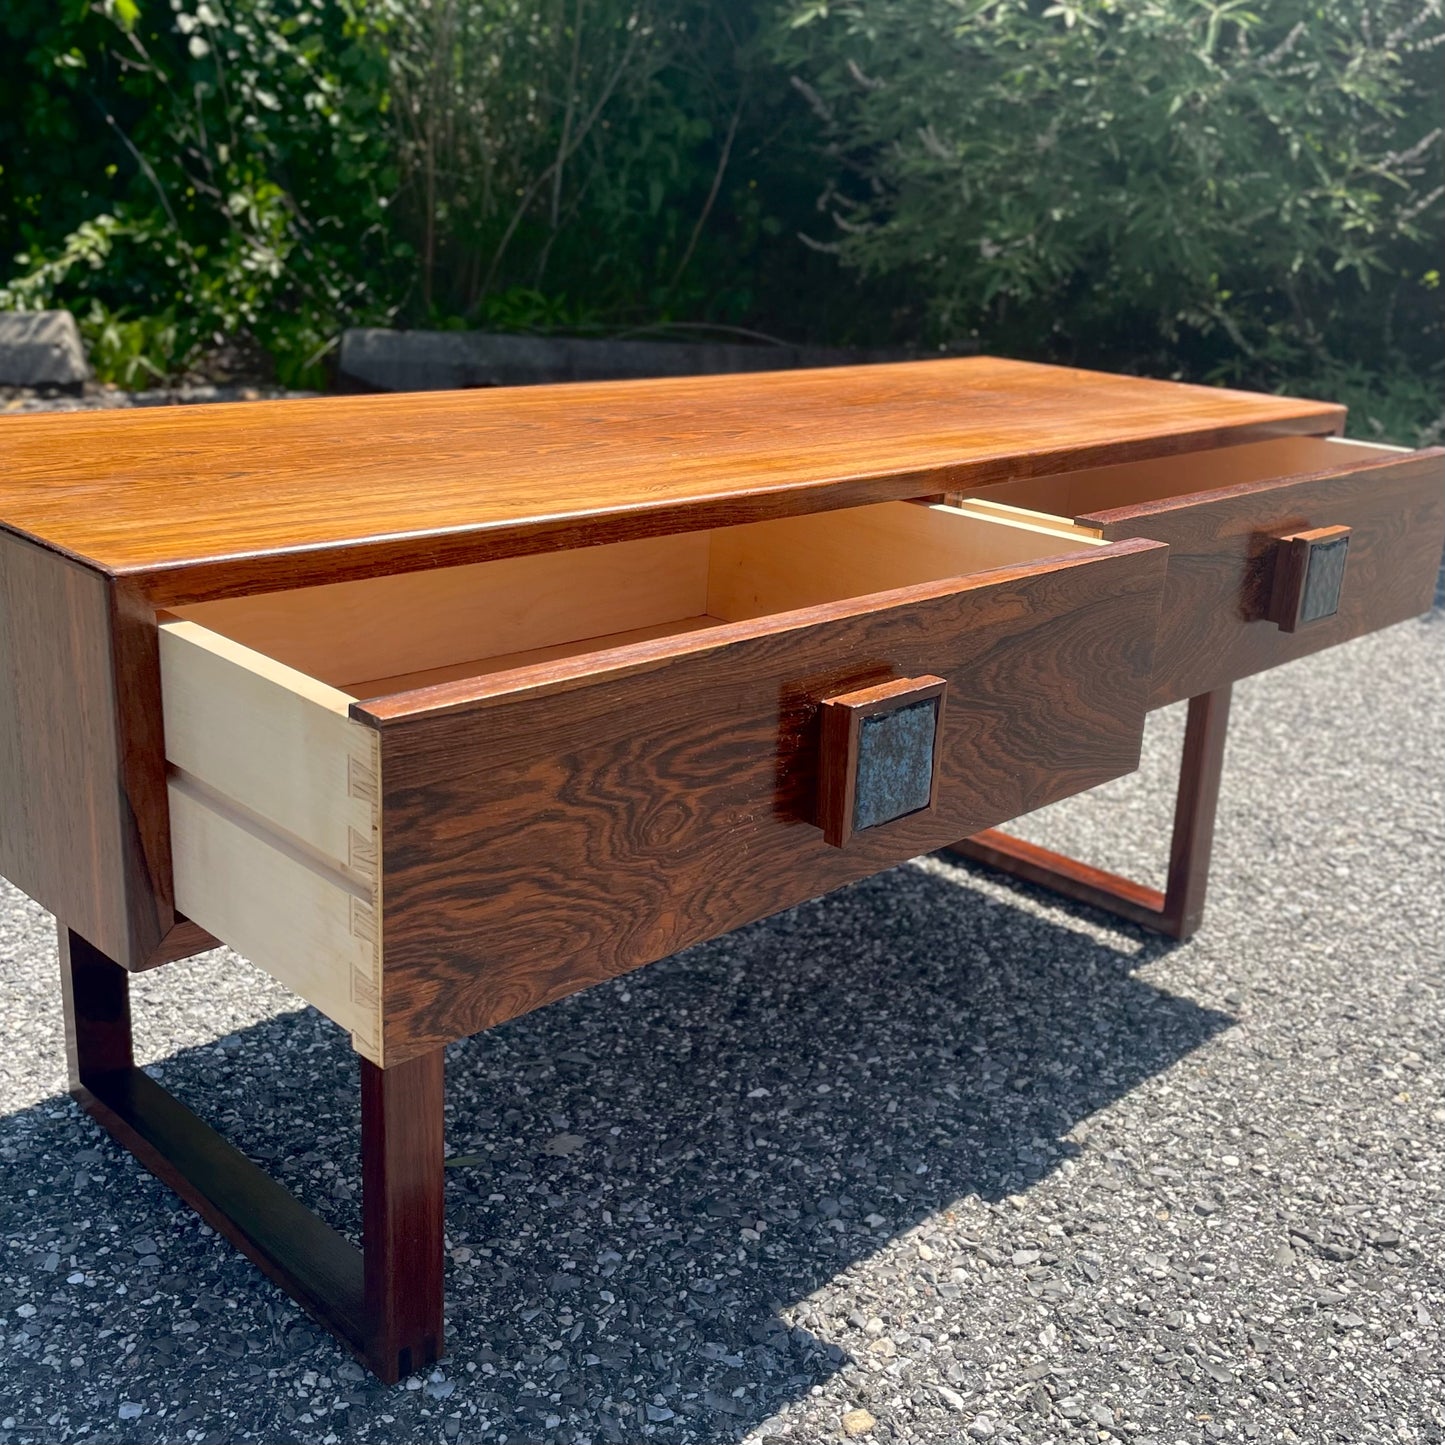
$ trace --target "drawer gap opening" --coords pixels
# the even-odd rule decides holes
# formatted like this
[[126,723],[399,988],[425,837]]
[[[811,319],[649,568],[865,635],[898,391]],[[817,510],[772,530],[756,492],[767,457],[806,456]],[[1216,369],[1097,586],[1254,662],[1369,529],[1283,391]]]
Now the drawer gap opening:
[[739,525],[204,603],[174,609],[177,614],[357,699],[369,699],[812,607],[1042,560],[1101,544],[1096,530],[1054,519],[1010,515],[1007,510],[894,502]]
[[1002,483],[973,494],[950,494],[950,500],[964,506],[1002,506],[1061,520],[1089,518],[1115,510],[1251,483],[1284,480],[1401,456],[1401,449],[1331,437],[1289,437]]

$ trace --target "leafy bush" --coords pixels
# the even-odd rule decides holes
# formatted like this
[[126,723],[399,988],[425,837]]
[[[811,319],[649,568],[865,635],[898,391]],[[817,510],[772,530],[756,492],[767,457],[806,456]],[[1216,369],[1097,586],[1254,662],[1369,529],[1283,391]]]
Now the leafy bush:
[[269,359],[284,381],[313,383],[339,326],[355,322],[611,331],[731,327],[841,344],[927,346],[962,343],[1022,356],[1360,398],[1364,432],[1411,440],[1438,420],[1445,333],[1436,243],[1444,210],[1438,82],[1443,0],[1061,0],[403,0],[7,0],[0,24],[0,253],[16,259],[0,304],[75,309],[100,373],[131,385],[190,368],[221,346]]
[[222,0],[172,0],[168,9],[121,0],[94,7],[80,0],[11,0],[0,21],[9,44],[0,46],[0,90],[20,100],[0,115],[0,225],[20,268],[0,294],[0,305],[32,307],[63,303],[76,311],[101,371],[127,382],[184,368],[207,349],[247,336],[271,355],[285,380],[310,380],[341,316],[371,302],[388,186],[389,147],[367,106],[382,70],[368,51],[348,41],[355,24],[344,6],[308,6],[304,0],[245,0],[228,10]]
[[417,319],[508,327],[604,329],[704,322],[737,327],[767,316],[796,334],[834,304],[823,288],[797,284],[798,275],[819,269],[803,247],[775,241],[802,220],[809,198],[797,180],[810,163],[811,124],[776,68],[758,61],[762,0],[499,0],[370,0],[365,11],[367,36],[388,62],[390,117],[401,176],[393,218],[417,256],[400,314]]
[[[624,0],[442,0],[421,7],[409,0],[381,0],[369,10],[369,24],[389,63],[394,144],[401,163],[400,221],[416,245],[421,310],[470,317],[484,313],[501,291],[543,297],[548,280],[586,278],[586,294],[570,297],[588,313],[602,312],[621,298],[645,298],[656,306],[685,249],[686,195],[707,192],[707,159],[699,151],[733,99],[724,27],[711,24],[707,5],[658,7]],[[694,55],[707,83],[691,95],[675,81],[679,60]]]
[[0,115],[0,246],[18,259],[0,306],[66,305],[77,311],[101,374],[128,383],[191,366],[211,348],[243,338],[261,347],[287,382],[314,381],[329,340],[346,321],[586,327],[745,319],[753,310],[760,237],[781,227],[764,215],[756,175],[771,103],[747,76],[756,21],[747,4],[718,8],[700,0],[173,0],[165,10],[153,0],[14,0],[0,18],[0,90],[23,99]]
[[1437,241],[1444,213],[1438,100],[1441,0],[1281,0],[1256,8],[1231,0],[800,0],[773,42],[826,136],[821,201],[833,224],[814,237],[864,276],[907,274],[918,303],[913,324],[942,340],[968,334],[999,350],[1255,384],[1328,374],[1346,364],[1404,374],[1438,367],[1443,342]]

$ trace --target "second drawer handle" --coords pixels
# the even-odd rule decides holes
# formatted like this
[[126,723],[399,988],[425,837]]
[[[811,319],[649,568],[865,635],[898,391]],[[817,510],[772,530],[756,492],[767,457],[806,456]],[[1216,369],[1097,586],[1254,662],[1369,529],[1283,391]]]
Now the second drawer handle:
[[843,848],[855,834],[933,807],[937,798],[946,680],[932,675],[896,680],[825,699],[821,705],[818,823],[828,844]]
[[1283,631],[1292,633],[1308,625],[1334,616],[1339,610],[1351,529],[1347,526],[1330,526],[1285,536],[1279,539],[1275,553],[1275,566],[1269,617]]

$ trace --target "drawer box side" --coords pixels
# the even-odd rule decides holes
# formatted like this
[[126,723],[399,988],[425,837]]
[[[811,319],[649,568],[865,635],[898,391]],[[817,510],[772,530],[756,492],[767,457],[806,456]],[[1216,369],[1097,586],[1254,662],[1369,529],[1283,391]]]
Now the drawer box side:
[[374,844],[375,749],[366,731],[347,718],[351,697],[191,621],[168,621],[159,627],[166,757],[169,764],[346,870],[359,837]]
[[351,1032],[358,1052],[382,1063],[378,750],[374,733],[346,717],[349,697],[189,621],[168,621],[159,628],[175,892],[179,909]]
[[169,784],[175,886],[184,911],[206,929],[351,1033],[354,1048],[375,1063],[381,1063],[378,926],[375,894],[319,867],[296,851],[177,776]]

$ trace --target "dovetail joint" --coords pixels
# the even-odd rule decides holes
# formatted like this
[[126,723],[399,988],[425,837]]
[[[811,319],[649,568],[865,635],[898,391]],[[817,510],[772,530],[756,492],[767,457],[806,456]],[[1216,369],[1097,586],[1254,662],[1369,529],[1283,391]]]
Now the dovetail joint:
[[370,1010],[374,1010],[378,1006],[379,996],[375,983],[358,969],[353,969],[351,977],[351,994],[354,1002]]
[[374,838],[363,834],[354,827],[348,827],[348,864],[353,871],[370,879],[374,879],[377,867],[377,851]]
[[361,946],[351,971],[350,985],[352,1001],[367,1014],[367,1026],[355,1032],[373,1049],[381,1049],[381,950],[378,900],[375,893],[379,880],[378,814],[380,803],[379,769],[376,757],[347,753],[347,790],[350,798],[365,807],[369,826],[365,831],[348,824],[348,861],[354,874],[370,883],[373,895],[370,901],[353,897],[350,904],[350,929]]
[[376,771],[370,764],[353,754],[348,754],[348,792],[350,797],[376,806],[379,796]]
[[375,946],[377,940],[376,911],[372,905],[354,897],[351,901],[351,932],[356,937],[369,945]]

